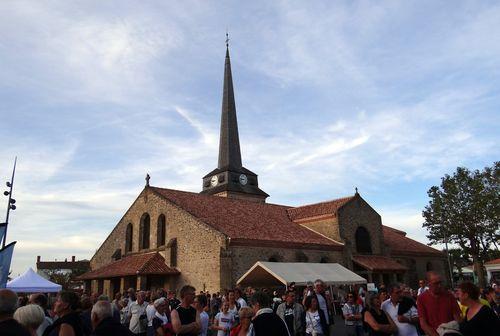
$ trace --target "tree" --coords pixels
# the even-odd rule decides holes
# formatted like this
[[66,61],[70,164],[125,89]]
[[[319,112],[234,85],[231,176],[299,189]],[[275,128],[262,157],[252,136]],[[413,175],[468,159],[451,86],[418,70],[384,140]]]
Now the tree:
[[453,176],[446,175],[442,178],[440,187],[434,186],[429,189],[428,194],[430,200],[423,212],[424,222],[423,227],[427,229],[431,244],[442,243],[449,243],[458,245],[466,255],[471,256],[479,281],[479,286],[483,288],[486,284],[485,280],[484,261],[488,260],[492,250],[498,251],[498,244],[500,237],[499,219],[500,215],[500,162],[495,162],[492,167],[487,167],[482,171],[476,170],[471,172],[466,168],[458,167]]

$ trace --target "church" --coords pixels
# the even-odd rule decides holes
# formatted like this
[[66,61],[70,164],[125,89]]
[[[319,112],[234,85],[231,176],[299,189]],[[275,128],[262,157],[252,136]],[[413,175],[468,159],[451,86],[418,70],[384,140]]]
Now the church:
[[214,292],[233,287],[238,279],[257,261],[290,262],[339,263],[376,284],[400,281],[415,287],[419,278],[423,277],[426,271],[432,270],[445,274],[446,258],[442,252],[407,237],[405,232],[383,225],[381,217],[357,191],[353,195],[323,202],[295,207],[266,203],[267,193],[259,188],[258,175],[242,165],[229,49],[227,46],[225,60],[218,165],[202,178],[202,191],[198,193],[163,188],[150,185],[148,175],[145,187],[90,260],[91,270],[79,277],[90,291],[112,295],[130,288],[145,289],[158,288],[177,289],[186,284],[193,285],[196,289]]

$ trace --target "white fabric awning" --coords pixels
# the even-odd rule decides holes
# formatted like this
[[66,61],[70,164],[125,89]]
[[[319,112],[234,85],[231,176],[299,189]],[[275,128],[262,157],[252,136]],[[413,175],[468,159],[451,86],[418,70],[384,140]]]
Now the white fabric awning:
[[268,286],[287,285],[293,282],[298,286],[306,286],[307,281],[314,281],[317,279],[321,279],[328,285],[355,284],[363,284],[367,283],[366,279],[356,274],[338,263],[295,263],[273,262],[267,262],[259,261],[254,264],[236,283],[245,286],[249,285],[256,286]]
[[54,283],[42,277],[35,272],[30,267],[24,274],[14,279],[7,283],[7,288],[15,292],[28,293],[39,293],[58,292],[62,289],[61,285]]

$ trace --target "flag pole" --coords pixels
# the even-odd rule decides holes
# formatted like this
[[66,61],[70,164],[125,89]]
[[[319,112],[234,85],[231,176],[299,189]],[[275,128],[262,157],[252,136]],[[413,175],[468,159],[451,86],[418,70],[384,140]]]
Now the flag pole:
[[7,233],[8,224],[10,212],[11,208],[13,210],[15,210],[16,206],[14,204],[16,201],[12,198],[12,194],[14,182],[15,173],[17,161],[17,155],[15,158],[11,179],[11,181],[6,183],[10,190],[3,193],[8,196],[8,202],[6,215],[4,235],[2,245],[2,249],[5,248]]

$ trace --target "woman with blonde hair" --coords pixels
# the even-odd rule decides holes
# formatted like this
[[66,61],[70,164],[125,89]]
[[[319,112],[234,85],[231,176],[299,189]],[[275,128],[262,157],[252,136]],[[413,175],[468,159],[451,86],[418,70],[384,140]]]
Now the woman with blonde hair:
[[240,323],[231,330],[230,336],[253,336],[253,334],[251,326],[251,320],[254,315],[253,309],[252,308],[247,306],[248,307],[244,307],[240,308],[239,313]]
[[36,336],[38,327],[43,323],[45,319],[45,315],[43,309],[39,305],[33,304],[28,305],[24,306],[17,309],[14,314],[14,319],[27,328],[32,336]]

